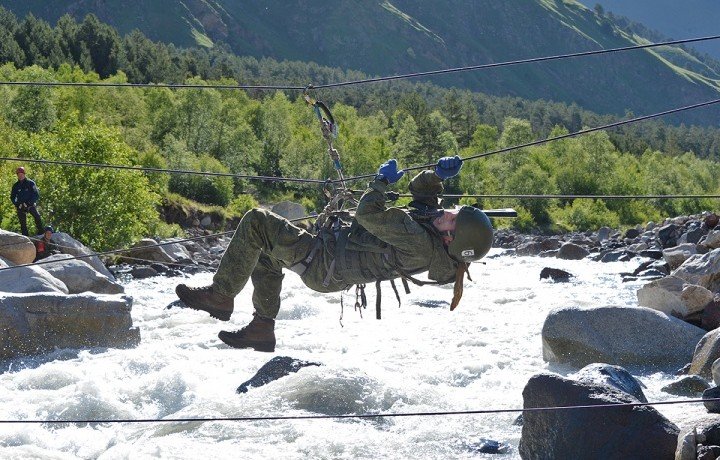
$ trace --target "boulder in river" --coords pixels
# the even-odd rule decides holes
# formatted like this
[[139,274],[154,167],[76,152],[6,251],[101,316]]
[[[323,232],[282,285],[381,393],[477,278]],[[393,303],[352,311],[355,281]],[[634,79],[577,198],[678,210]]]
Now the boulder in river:
[[4,258],[14,265],[18,265],[32,263],[36,255],[36,249],[33,243],[28,237],[18,234],[0,229],[0,257]]
[[51,241],[57,244],[59,249],[62,253],[77,257],[83,256],[82,260],[91,265],[94,269],[114,281],[114,277],[102,262],[98,256],[89,256],[95,253],[91,249],[76,240],[66,233],[61,232],[57,232],[52,235]]
[[561,259],[570,260],[579,260],[583,259],[589,255],[589,251],[583,247],[573,243],[568,242],[562,245],[559,250],[557,254],[557,258]]
[[[662,459],[673,458],[677,446],[678,428],[650,405],[631,407],[615,407],[568,410],[528,411],[523,412],[523,426],[519,449],[521,458],[526,460],[565,459]],[[543,373],[530,378],[523,391],[524,409],[548,407],[598,405],[630,403],[640,403],[636,398],[613,387],[604,384],[573,380],[554,374]]]
[[662,370],[675,369],[690,361],[697,342],[706,334],[704,330],[655,310],[641,307],[608,306],[590,308],[566,307],[555,309],[548,314],[542,329],[543,354],[546,361],[566,363],[580,367],[593,363],[600,362],[624,366],[637,366]]
[[12,268],[0,271],[0,293],[22,293],[45,292],[51,292],[67,294],[69,292],[67,286],[60,280],[56,278],[41,266],[15,266],[10,262],[0,258],[0,267],[12,267]]
[[83,260],[74,259],[66,260],[72,256],[64,254],[57,254],[49,257],[43,260],[42,268],[48,271],[51,275],[60,280],[66,285],[69,293],[72,294],[87,292],[102,294],[119,294],[124,292],[123,286],[97,271]]
[[714,298],[713,293],[704,287],[688,283],[684,280],[675,276],[667,276],[648,283],[637,291],[638,304],[643,307],[652,308],[667,314],[683,318],[702,311]]
[[693,355],[689,373],[697,375],[709,379],[713,378],[712,371],[713,363],[720,358],[720,329],[716,329],[706,333],[697,344]]
[[716,249],[705,254],[692,256],[687,260],[678,268],[671,273],[673,275],[684,280],[688,283],[702,286],[713,292],[718,292],[720,289],[720,249]]
[[60,348],[112,347],[123,348],[138,345],[140,338],[139,330],[133,327],[131,315],[132,298],[121,295],[104,295],[86,294],[68,295],[56,293],[0,295],[0,323],[3,327],[0,331],[0,359],[11,359],[24,356],[41,354]]
[[241,384],[237,389],[237,393],[246,393],[248,389],[262,386],[286,376],[292,373],[298,372],[301,368],[311,366],[319,366],[322,364],[300,360],[284,356],[279,356],[273,358],[259,369],[255,375],[249,380]]
[[698,253],[696,244],[690,243],[685,243],[674,247],[663,250],[663,257],[671,269],[676,269],[692,256]]
[[549,279],[557,283],[568,282],[574,275],[566,271],[559,269],[546,267],[541,270],[540,279]]
[[272,206],[271,211],[289,220],[302,218],[307,216],[307,212],[301,204],[289,201],[282,201]]

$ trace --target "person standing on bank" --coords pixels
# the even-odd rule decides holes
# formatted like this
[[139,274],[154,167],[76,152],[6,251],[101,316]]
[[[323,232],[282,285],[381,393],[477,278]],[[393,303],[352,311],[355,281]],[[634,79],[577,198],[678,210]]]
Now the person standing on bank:
[[211,286],[191,287],[181,284],[176,287],[177,296],[190,308],[203,311],[222,321],[228,321],[234,309],[234,299],[251,279],[254,287],[252,302],[255,310],[253,319],[247,326],[236,332],[221,331],[218,338],[234,348],[252,348],[258,351],[273,352],[276,344],[274,325],[279,309],[284,267],[298,273],[306,286],[313,290],[326,293],[342,291],[353,285],[402,278],[417,282],[412,275],[427,271],[429,279],[438,284],[456,283],[451,309],[456,307],[462,294],[462,283],[469,263],[483,258],[492,247],[493,231],[489,218],[479,209],[467,205],[455,210],[441,210],[437,196],[443,192],[442,180],[458,175],[463,161],[457,156],[439,159],[436,169],[420,172],[411,182],[409,188],[419,213],[409,212],[399,208],[386,206],[388,185],[397,182],[404,174],[394,159],[383,164],[361,198],[351,225],[338,228],[321,228],[317,235],[309,233],[272,212],[260,209],[252,209],[242,218],[214,276]]
[[16,209],[21,228],[21,233],[28,237],[27,220],[27,214],[30,213],[34,218],[37,234],[43,234],[43,224],[42,219],[37,209],[37,204],[40,198],[40,194],[35,182],[26,177],[25,167],[18,167],[16,173],[18,178],[17,182],[13,185],[11,193],[11,200]]

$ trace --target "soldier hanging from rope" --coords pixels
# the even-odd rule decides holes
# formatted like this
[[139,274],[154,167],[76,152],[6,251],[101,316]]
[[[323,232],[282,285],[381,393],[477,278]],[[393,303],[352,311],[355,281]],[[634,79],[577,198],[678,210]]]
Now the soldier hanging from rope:
[[251,279],[254,287],[252,300],[255,311],[252,321],[238,332],[221,331],[218,338],[234,348],[252,348],[258,351],[273,352],[276,344],[274,327],[279,308],[284,268],[295,271],[309,288],[323,293],[343,291],[354,285],[397,279],[416,281],[412,275],[428,271],[428,278],[437,284],[456,283],[451,309],[456,307],[462,294],[462,283],[469,263],[477,261],[486,255],[492,245],[493,231],[488,218],[481,210],[466,205],[456,210],[440,210],[437,196],[443,191],[442,180],[458,175],[463,161],[457,156],[440,158],[434,170],[423,171],[411,180],[409,189],[419,210],[411,213],[399,208],[386,206],[388,186],[398,181],[404,174],[394,159],[384,163],[362,196],[350,226],[325,225],[314,235],[292,224],[287,220],[271,212],[260,209],[252,209],[242,219],[209,286],[191,288],[182,283],[176,287],[177,296],[190,308],[203,311],[222,321],[229,321],[234,309],[234,299]]

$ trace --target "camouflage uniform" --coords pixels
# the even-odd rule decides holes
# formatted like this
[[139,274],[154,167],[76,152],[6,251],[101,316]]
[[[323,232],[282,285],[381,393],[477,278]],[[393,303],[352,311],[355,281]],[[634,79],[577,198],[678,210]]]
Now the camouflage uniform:
[[[415,220],[406,212],[398,208],[386,208],[386,182],[373,180],[360,200],[352,225],[334,234],[329,232],[313,235],[293,225],[285,219],[271,212],[257,209],[248,212],[241,221],[213,279],[213,286],[222,294],[233,297],[241,291],[250,278],[255,288],[252,299],[256,314],[265,318],[275,318],[279,310],[283,276],[282,269],[302,267],[301,279],[310,288],[319,292],[334,292],[343,290],[353,285],[398,278],[400,274],[411,275],[427,271],[430,279],[444,284],[455,281],[457,264],[448,254],[441,237],[429,221],[424,223]],[[442,181],[431,171],[423,171],[413,179],[409,187],[416,201],[432,207],[437,207],[437,194],[442,192]]]

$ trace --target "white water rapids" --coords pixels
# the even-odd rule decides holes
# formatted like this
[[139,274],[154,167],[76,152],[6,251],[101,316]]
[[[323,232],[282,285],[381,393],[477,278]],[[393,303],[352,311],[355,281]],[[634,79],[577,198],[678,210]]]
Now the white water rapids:
[[[500,256],[470,268],[474,282],[466,282],[464,296],[456,312],[448,311],[453,287],[413,287],[410,296],[401,292],[402,305],[399,309],[389,282],[383,285],[383,320],[374,319],[374,286],[367,287],[369,305],[362,318],[353,310],[354,296],[346,292],[343,328],[340,324],[340,294],[318,294],[304,287],[294,272],[286,274],[281,309],[276,328],[278,343],[275,354],[228,348],[216,337],[219,330],[237,330],[251,319],[251,285],[235,299],[235,313],[230,322],[222,323],[199,311],[164,308],[175,299],[174,286],[181,281],[198,286],[211,280],[210,273],[185,278],[158,278],[129,282],[125,291],[134,298],[133,324],[141,329],[142,342],[137,348],[83,351],[78,354],[66,351],[5,366],[0,375],[0,420],[35,419],[131,419],[386,413],[523,408],[522,390],[530,376],[548,370],[566,374],[575,370],[550,366],[542,360],[541,329],[548,311],[561,306],[637,305],[636,290],[643,283],[622,283],[618,273],[636,268],[639,262],[614,263]],[[512,424],[519,414],[387,418],[383,420],[327,420],[79,425],[0,425],[0,458],[84,459],[313,458],[517,458],[521,427]],[[321,363],[240,395],[235,390],[273,356],[286,356]],[[678,399],[659,390],[676,377],[668,373],[638,374],[649,402]],[[705,412],[702,405],[658,406],[661,412],[680,425]],[[503,455],[479,454],[473,449],[482,437],[510,443],[512,451]],[[558,284],[538,279],[544,266],[564,269],[576,275],[571,283]]]

